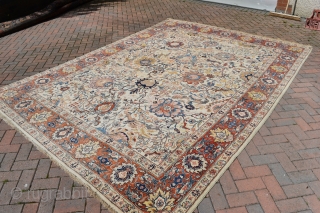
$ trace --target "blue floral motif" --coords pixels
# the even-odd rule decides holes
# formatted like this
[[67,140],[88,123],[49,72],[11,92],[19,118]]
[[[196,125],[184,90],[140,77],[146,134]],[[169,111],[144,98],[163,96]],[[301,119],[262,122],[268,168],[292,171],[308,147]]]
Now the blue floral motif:
[[169,98],[168,99],[164,99],[157,101],[156,100],[152,106],[150,106],[150,112],[154,113],[156,116],[161,117],[173,117],[182,116],[184,115],[183,112],[181,103],[173,100]]

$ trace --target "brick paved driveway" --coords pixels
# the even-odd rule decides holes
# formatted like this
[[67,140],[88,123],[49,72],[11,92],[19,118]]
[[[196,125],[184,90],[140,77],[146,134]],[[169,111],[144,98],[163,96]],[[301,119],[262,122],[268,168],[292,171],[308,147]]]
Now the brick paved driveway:
[[[303,28],[303,23],[267,16],[266,12],[191,0],[129,0],[115,1],[99,0],[90,3],[61,17],[0,39],[0,81],[2,86],[55,66],[153,25],[167,18],[172,18],[197,22],[301,43],[314,46],[314,50],[287,92],[263,127],[198,207],[199,213],[226,212],[254,212],[320,212],[320,53],[320,32],[310,31]],[[98,201],[88,195],[82,186],[74,182],[63,172],[12,128],[2,121],[0,125],[0,163],[0,213],[33,212],[92,212],[109,212],[100,205]],[[21,188],[21,197],[17,191],[11,195],[11,190],[16,187]]]

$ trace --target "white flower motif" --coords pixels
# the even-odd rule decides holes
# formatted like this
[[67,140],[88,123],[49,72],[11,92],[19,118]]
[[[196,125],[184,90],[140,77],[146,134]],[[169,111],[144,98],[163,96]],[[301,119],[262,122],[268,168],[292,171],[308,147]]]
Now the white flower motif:
[[75,155],[76,158],[84,158],[89,157],[95,155],[98,149],[101,148],[99,144],[100,143],[95,141],[91,141],[88,143],[84,144],[80,144],[80,145],[77,149]]
[[15,91],[6,91],[3,95],[2,93],[2,97],[7,98],[11,98],[15,96],[16,94],[17,96],[17,92]]
[[37,113],[31,117],[30,122],[31,123],[36,123],[48,121],[46,120],[51,116],[51,112],[43,111],[45,112]]

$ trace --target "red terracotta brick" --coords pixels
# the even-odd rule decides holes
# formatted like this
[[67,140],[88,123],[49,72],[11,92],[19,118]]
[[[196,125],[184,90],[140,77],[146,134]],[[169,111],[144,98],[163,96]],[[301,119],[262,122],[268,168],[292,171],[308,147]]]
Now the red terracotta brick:
[[[298,137],[294,134],[285,134],[286,137],[292,145],[296,150],[304,149],[305,148],[303,144],[301,142],[299,138],[300,137]],[[295,133],[297,132],[292,131]]]
[[320,120],[320,115],[317,115],[313,116],[313,117],[316,122],[319,122]]
[[27,203],[26,205],[25,203],[22,213],[36,213],[38,208],[38,205],[40,204],[36,203]]
[[269,190],[263,189],[261,190],[259,190],[255,191],[255,193],[259,201],[259,202],[263,209],[266,213],[270,212],[276,213],[280,213],[280,212],[277,207],[268,191]]
[[312,130],[312,129],[304,119],[300,117],[296,118],[293,119],[297,122],[296,123],[300,126],[300,128],[304,131]]
[[[9,145],[11,142],[16,132],[15,130],[7,130],[5,134],[1,140],[0,144],[1,146],[4,145]],[[4,129],[11,129],[7,127],[7,128]],[[2,121],[1,124],[3,123]]]
[[31,151],[29,155],[28,160],[40,159],[44,159],[44,158],[48,159],[48,157],[40,152],[41,151]]
[[290,133],[292,132],[290,128],[286,126],[283,126],[279,127],[273,127],[269,129],[272,135],[284,134],[285,133]]
[[305,97],[302,99],[306,100],[307,104],[311,107],[314,108],[314,109],[319,108],[319,104],[312,99],[313,98],[308,97]]
[[100,213],[100,204],[96,199],[92,198],[88,198],[87,200],[86,207],[85,211],[89,213]]
[[320,123],[310,123],[310,127],[314,130],[319,130],[320,128]]
[[309,207],[312,211],[313,212],[318,212],[320,208],[320,203],[319,198],[315,195],[308,195],[310,196],[305,196],[303,197],[305,201],[308,205]]
[[318,140],[319,136],[319,130],[310,130],[312,131],[307,131],[306,133],[309,137],[311,139],[317,138]]
[[298,171],[297,170],[296,168],[289,158],[286,153],[276,153],[275,156],[280,163],[282,167],[283,167],[286,172]]
[[285,194],[275,177],[271,175],[272,176],[266,176],[262,178],[267,188],[274,200],[279,200],[286,199],[286,195]]
[[20,145],[18,144],[14,145],[6,145],[0,146],[0,153],[6,153],[15,152],[15,153],[19,151],[20,147]]
[[251,160],[246,151],[247,150],[243,150],[239,155],[237,158],[239,161],[241,166],[244,167],[252,166],[253,164]]
[[248,167],[244,168],[244,171],[247,177],[249,178],[260,177],[270,175],[272,174],[268,166],[266,165],[262,165],[258,166]]
[[13,137],[11,144],[29,144],[30,142],[28,140],[21,136],[16,136],[17,134],[17,132],[14,138]]
[[311,123],[315,122],[314,117],[316,116],[310,116],[308,112],[304,110],[299,110],[298,113],[300,116],[300,117],[304,119],[308,124]]
[[297,93],[310,91],[310,89],[306,87],[302,88],[293,88],[293,90]]
[[246,191],[250,191],[260,189],[266,188],[266,187],[261,178],[252,178],[248,179],[235,181],[237,187],[240,192]]
[[231,165],[229,168],[229,170],[234,180],[237,180],[246,178],[245,174],[237,158]]
[[257,203],[258,201],[254,193],[252,192],[241,192],[243,193],[239,193],[226,195],[226,197],[228,201],[230,207],[239,207],[243,206]]
[[[263,138],[260,132],[262,128],[261,128],[259,132],[253,137],[252,142],[256,145],[265,145],[266,143]],[[263,128],[264,126],[266,130],[269,131],[264,125]],[[270,131],[268,135],[272,134],[270,133]]]
[[[294,135],[296,136],[298,140],[305,140],[310,139],[308,135],[306,135],[306,133],[297,125],[292,125],[294,126],[289,126],[289,127],[292,131],[294,134],[286,134],[286,136],[289,140],[291,140],[289,139],[294,137]],[[288,138],[289,136],[290,138]],[[301,149],[303,149],[302,147]]]
[[253,143],[255,142],[252,142],[248,143],[248,144],[245,149],[249,156],[255,155],[259,155],[260,153],[255,144]]
[[311,148],[320,147],[320,139],[311,139],[309,140],[303,140],[301,141],[306,148]]

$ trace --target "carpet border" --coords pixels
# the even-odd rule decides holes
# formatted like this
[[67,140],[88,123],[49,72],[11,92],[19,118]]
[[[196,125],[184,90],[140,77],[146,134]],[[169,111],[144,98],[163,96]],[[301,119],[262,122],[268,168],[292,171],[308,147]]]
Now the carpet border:
[[[248,35],[257,37],[265,39],[272,41],[276,41],[288,44],[293,44],[305,47],[306,55],[297,69],[270,109],[260,122],[258,126],[256,127],[237,151],[223,167],[216,176],[201,194],[187,212],[192,213],[198,206],[212,188],[234,161],[264,124],[276,107],[283,96],[285,94],[303,65],[312,51],[312,46],[297,43],[253,34],[240,31],[223,28],[206,24],[169,18],[168,18],[160,22],[145,29],[132,34],[128,36],[97,49],[83,55],[75,58],[62,64],[49,69],[36,75],[43,75],[49,71],[53,71],[67,64],[83,58],[111,45],[153,28],[158,25],[164,23],[169,20],[194,24],[197,24],[231,32],[235,32],[244,35]],[[77,173],[69,168],[66,164],[59,159],[53,154],[45,149],[41,143],[40,143],[24,130],[15,122],[3,112],[0,109],[0,117],[9,125],[15,129],[34,145],[43,153],[47,156],[72,178],[75,181],[85,185],[89,192],[91,194],[101,202],[109,211],[114,212],[122,212],[122,210],[117,207],[92,185]],[[22,79],[26,81],[33,76]],[[11,84],[15,84],[17,81]]]

